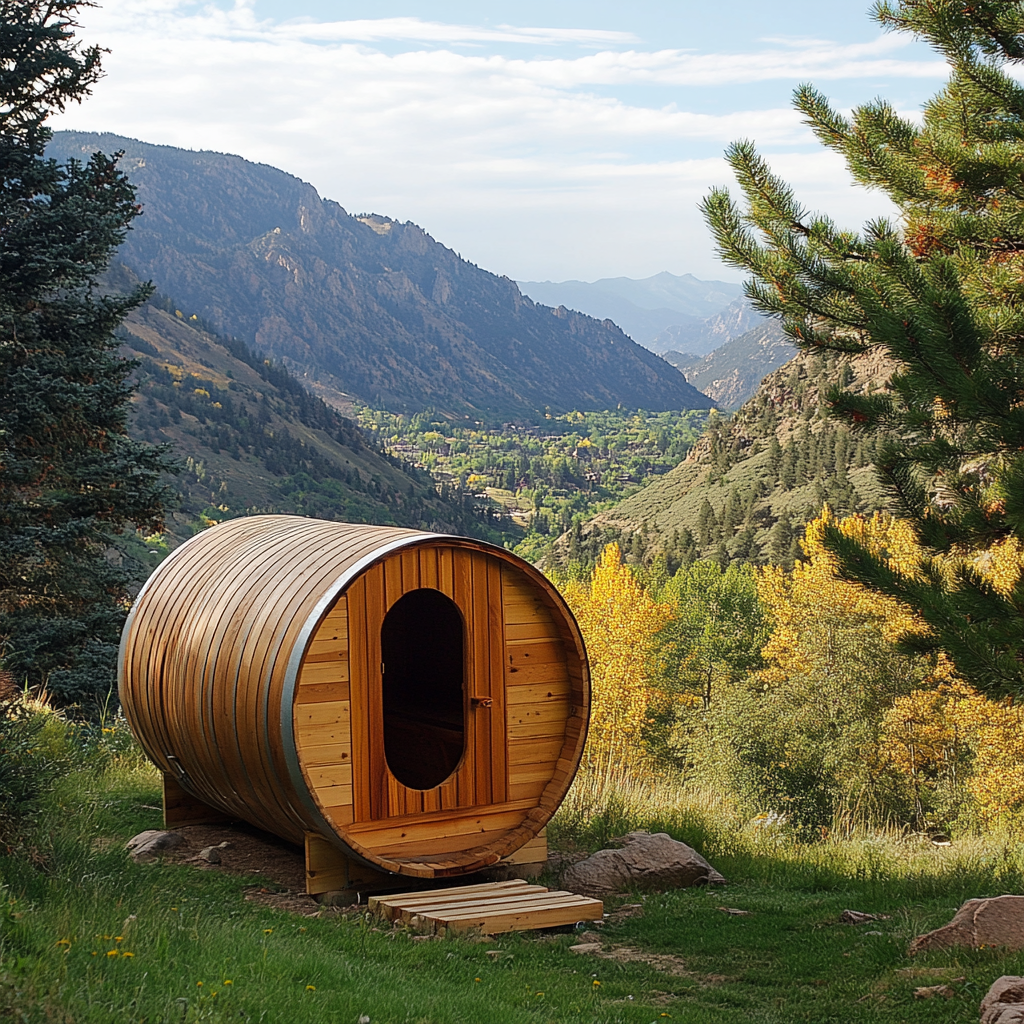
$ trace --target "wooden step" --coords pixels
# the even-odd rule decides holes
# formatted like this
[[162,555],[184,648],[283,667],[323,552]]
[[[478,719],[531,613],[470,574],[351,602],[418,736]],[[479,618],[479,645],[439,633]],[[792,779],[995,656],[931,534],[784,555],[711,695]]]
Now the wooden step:
[[456,932],[476,931],[491,934],[571,925],[584,920],[600,920],[604,914],[602,901],[562,891],[551,891],[544,887],[515,879],[506,882],[490,883],[372,897],[367,901],[370,911],[387,920],[405,924],[417,931],[442,934],[449,930]]

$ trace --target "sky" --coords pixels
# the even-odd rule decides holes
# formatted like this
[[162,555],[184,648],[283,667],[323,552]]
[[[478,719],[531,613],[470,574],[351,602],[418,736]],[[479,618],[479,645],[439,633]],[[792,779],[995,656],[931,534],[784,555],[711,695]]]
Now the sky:
[[51,127],[113,132],[149,142],[238,154],[298,175],[354,214],[373,212],[416,223],[469,261],[521,281],[644,277],[663,271],[738,282],[743,274],[719,262],[697,206],[710,187],[732,182],[722,153],[731,140],[751,138],[809,209],[826,211],[845,227],[890,211],[884,196],[853,186],[840,158],[822,149],[791,107],[792,90],[802,82],[815,82],[841,111],[883,95],[911,117],[941,85],[947,69],[926,45],[875,25],[864,0],[547,0],[422,0],[103,0],[81,12],[79,37],[106,48],[103,79],[84,103],[51,120]]

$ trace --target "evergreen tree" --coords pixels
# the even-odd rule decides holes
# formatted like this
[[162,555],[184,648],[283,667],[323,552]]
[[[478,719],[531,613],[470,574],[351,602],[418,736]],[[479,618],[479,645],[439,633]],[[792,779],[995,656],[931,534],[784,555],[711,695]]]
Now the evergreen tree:
[[118,358],[113,333],[127,312],[146,298],[145,288],[123,298],[101,295],[97,281],[137,211],[133,190],[113,159],[96,153],[86,165],[72,160],[65,167],[45,158],[47,116],[84,97],[100,74],[100,50],[80,47],[72,37],[78,3],[71,0],[0,0],[0,652],[2,663],[20,681],[47,685],[51,694],[66,701],[102,698],[112,686],[116,646],[129,590],[130,574],[106,556],[117,532],[131,523],[152,531],[160,525],[164,452],[132,441],[126,432],[132,363]]
[[788,335],[802,348],[852,354],[877,350],[897,367],[885,390],[856,396],[838,383],[826,397],[833,412],[858,427],[886,431],[874,460],[898,514],[911,521],[930,556],[909,571],[899,572],[834,529],[826,537],[846,576],[909,602],[931,626],[932,634],[904,640],[909,649],[946,649],[968,680],[992,693],[1024,692],[1024,581],[1000,594],[972,568],[969,554],[1001,540],[1024,541],[1024,303],[1020,302],[1024,259],[1024,88],[1008,71],[1024,62],[1024,4],[1002,0],[884,0],[875,5],[875,19],[887,28],[908,31],[930,43],[952,67],[949,82],[925,107],[922,124],[900,117],[890,103],[877,99],[841,117],[811,85],[798,87],[794,101],[822,143],[842,155],[858,183],[883,191],[901,212],[898,224],[879,218],[858,233],[841,230],[825,215],[809,215],[749,142],[733,143],[727,154],[747,201],[743,210],[722,190],[713,190],[703,208],[724,259],[753,273],[746,290],[759,310],[782,317]]
[[707,498],[703,498],[698,514],[697,535],[697,544],[702,551],[708,548],[720,538],[720,527],[714,510]]

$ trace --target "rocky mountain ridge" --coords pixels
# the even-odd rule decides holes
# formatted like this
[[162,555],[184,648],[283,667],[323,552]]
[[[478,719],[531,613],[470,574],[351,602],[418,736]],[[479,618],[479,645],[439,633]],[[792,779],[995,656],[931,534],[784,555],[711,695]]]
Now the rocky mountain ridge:
[[352,216],[337,203],[322,199],[313,187],[280,170],[229,155],[156,146],[112,135],[58,132],[47,151],[53,157],[85,159],[94,151],[123,151],[122,165],[136,186],[143,209],[118,256],[141,279],[152,279],[163,294],[173,295],[187,315],[198,314],[219,333],[238,338],[285,365],[330,402],[342,405],[349,396],[396,411],[441,410],[453,418],[533,418],[545,412],[623,407],[653,409],[709,408],[712,404],[660,358],[630,340],[612,322],[534,303],[510,279],[491,274],[464,260],[415,225],[376,215]]
[[692,333],[699,331],[706,318],[713,317],[741,296],[741,286],[719,281],[703,281],[690,274],[680,275],[663,272],[644,279],[607,278],[592,282],[572,280],[557,282],[518,281],[521,291],[536,301],[553,306],[563,305],[601,319],[610,318],[635,341],[656,352],[663,351],[655,342],[663,332],[677,327]]
[[702,358],[696,358],[677,352],[666,352],[662,356],[683,373],[688,382],[713,399],[724,409],[737,409],[753,396],[764,377],[793,358],[797,351],[783,331],[778,321],[759,317],[760,322],[752,329],[724,343]]

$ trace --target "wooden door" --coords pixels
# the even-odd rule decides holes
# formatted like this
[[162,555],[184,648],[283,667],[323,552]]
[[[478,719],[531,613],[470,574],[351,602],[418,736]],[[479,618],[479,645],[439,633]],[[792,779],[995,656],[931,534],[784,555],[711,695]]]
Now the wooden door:
[[[482,552],[439,546],[420,546],[401,551],[370,568],[347,590],[351,665],[354,822],[358,823],[504,803],[508,798],[508,785],[504,667],[504,626],[500,561]],[[390,769],[385,754],[381,628],[387,614],[403,596],[422,588],[436,590],[455,603],[463,623],[464,753],[453,773],[431,789],[415,789],[403,784]]]

